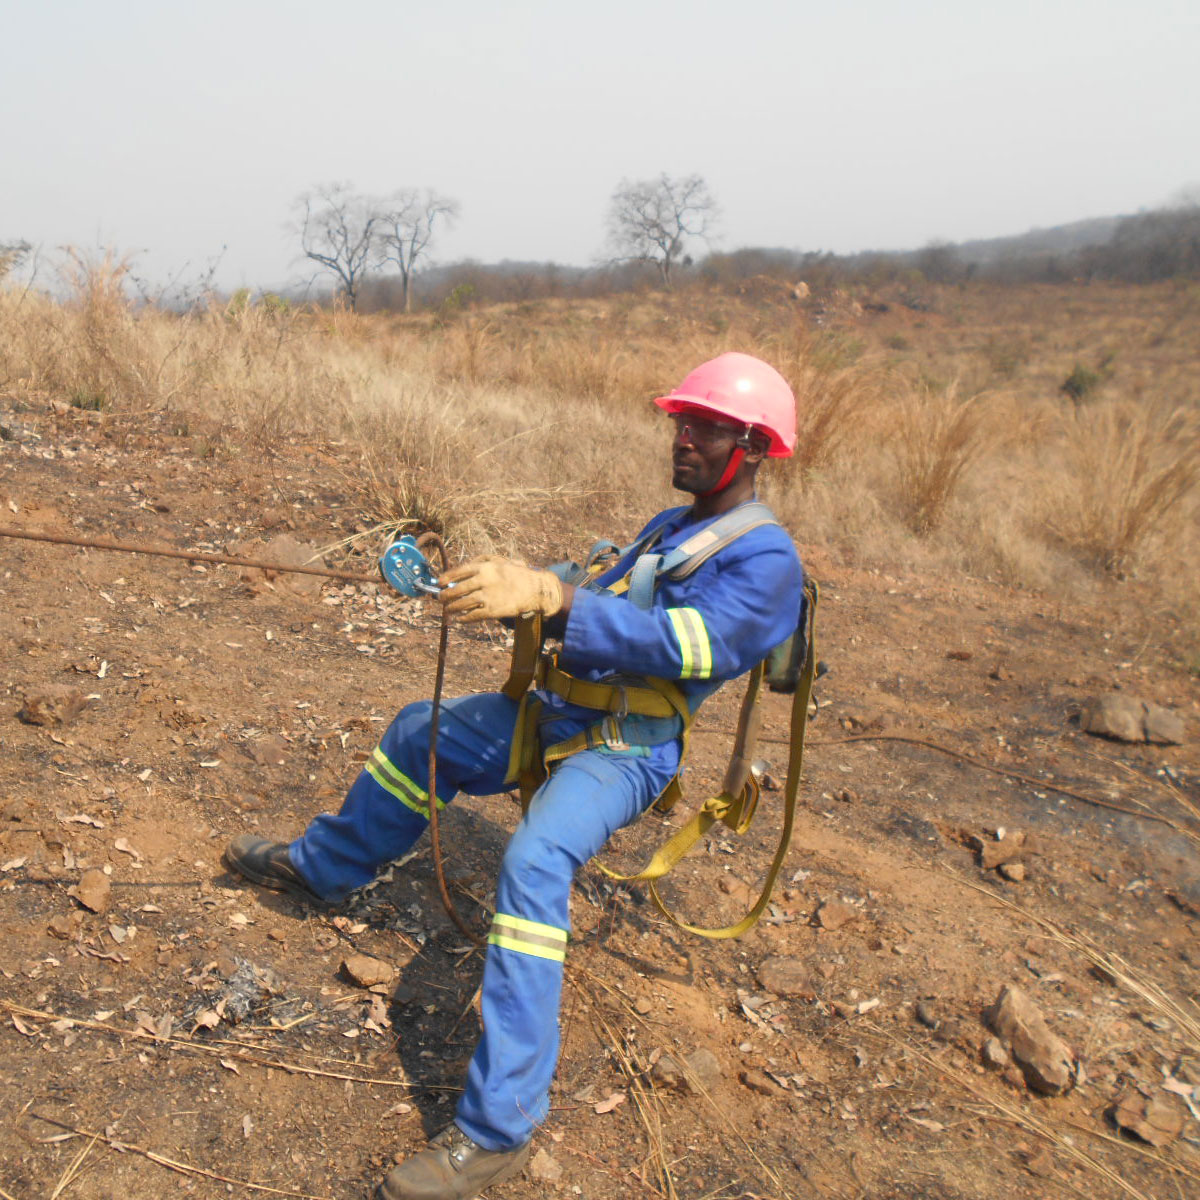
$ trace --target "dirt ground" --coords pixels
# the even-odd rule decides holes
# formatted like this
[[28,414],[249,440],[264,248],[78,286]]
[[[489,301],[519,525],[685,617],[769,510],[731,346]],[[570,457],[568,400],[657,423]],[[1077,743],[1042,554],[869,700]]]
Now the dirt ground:
[[[554,1106],[528,1169],[495,1197],[942,1197],[1181,1197],[1200,1194],[1200,870],[1200,687],[1177,629],[1135,585],[1069,602],[977,582],[895,575],[835,559],[799,535],[800,550],[823,590],[818,693],[798,831],[767,919],[740,941],[706,941],[674,930],[636,887],[614,887],[592,866],[577,881]],[[240,831],[292,837],[316,811],[335,807],[397,707],[430,692],[436,652],[436,613],[379,588],[0,538],[0,1197],[363,1196],[387,1167],[447,1121],[476,1037],[480,955],[442,912],[427,846],[333,915],[237,883],[220,863],[223,846]],[[0,449],[0,525],[263,558],[336,543],[361,527],[346,448],[305,444],[204,455],[194,427],[52,406],[11,414]],[[751,833],[714,835],[671,876],[663,892],[684,916],[709,924],[733,920],[751,903],[776,841],[780,792],[768,792]],[[443,823],[457,904],[481,930],[499,857],[519,810],[501,797],[455,802]],[[1074,1059],[1068,1091],[1040,1096],[991,1043],[985,1012],[1008,984],[1033,1000]],[[1184,746],[1115,743],[1081,733],[1077,716],[1086,697],[1117,690],[1172,709],[1185,722]],[[494,688],[508,665],[502,633],[453,631],[447,689]],[[694,798],[720,774],[740,694],[734,687],[707,706],[687,781]],[[762,754],[777,777],[786,770],[787,699],[768,696]],[[652,814],[617,839],[613,861],[634,866],[672,827]],[[384,961],[395,973],[371,990],[352,981],[342,963],[357,953]],[[1124,1100],[1124,1119],[1153,1101],[1147,1142],[1118,1129],[1112,1112]],[[1028,837],[1006,878],[979,858]],[[325,560],[370,573],[367,549]]]

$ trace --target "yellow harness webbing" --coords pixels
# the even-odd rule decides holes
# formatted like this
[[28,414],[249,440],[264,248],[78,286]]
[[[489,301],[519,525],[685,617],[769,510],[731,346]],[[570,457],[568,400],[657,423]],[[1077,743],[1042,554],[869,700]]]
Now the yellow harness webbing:
[[[670,681],[647,676],[645,688],[581,680],[557,668],[554,655],[539,654],[541,643],[540,618],[521,617],[516,627],[512,669],[502,692],[520,701],[506,782],[519,784],[523,808],[556,763],[580,751],[612,743],[619,735],[619,718],[631,714],[661,717],[677,714],[683,722],[680,764],[685,760],[692,717],[683,693]],[[762,720],[758,702],[766,664],[760,662],[750,673],[739,716],[733,751],[719,795],[708,798],[688,822],[660,847],[641,871],[626,876],[595,862],[608,877],[621,882],[645,881],[656,906],[672,923],[689,932],[709,938],[736,938],[751,928],[764,913],[785,858],[793,830],[803,761],[804,741],[816,661],[814,630],[816,588],[808,588],[806,660],[794,693],[790,719],[788,772],[785,785],[783,823],[779,843],[756,903],[739,922],[720,928],[705,928],[682,921],[664,904],[656,882],[666,875],[719,820],[737,834],[747,831],[759,801],[760,786],[750,767]],[[528,688],[533,684],[551,691],[570,702],[607,714],[598,724],[539,752],[537,726],[542,704]],[[654,803],[659,812],[668,812],[683,794],[678,772]]]
[[[757,900],[742,919],[731,925],[718,928],[706,928],[692,925],[679,919],[666,905],[658,891],[654,877],[650,879],[649,890],[656,907],[673,923],[686,931],[708,938],[730,938],[740,936],[755,925],[766,909],[790,844],[797,805],[809,703],[815,672],[814,647],[810,636],[808,657],[792,703],[789,737],[790,745],[788,769],[784,792],[783,823],[777,848]],[[741,834],[748,825],[758,793],[758,783],[751,773],[746,783],[753,788],[754,800],[747,808],[743,797],[735,798],[726,792],[706,802],[688,824],[665,844],[648,866],[647,873],[660,856],[669,850],[672,864],[680,859],[711,826],[716,820],[721,820]]]

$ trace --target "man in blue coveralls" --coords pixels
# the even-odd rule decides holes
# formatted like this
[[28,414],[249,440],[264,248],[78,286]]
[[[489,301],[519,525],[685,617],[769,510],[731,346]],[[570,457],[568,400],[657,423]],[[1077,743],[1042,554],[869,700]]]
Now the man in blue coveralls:
[[[803,570],[790,537],[777,523],[760,524],[742,532],[685,578],[660,577],[652,596],[636,604],[624,586],[649,535],[663,556],[754,497],[755,476],[763,458],[790,456],[795,442],[795,403],[789,385],[771,366],[746,354],[726,353],[692,371],[674,392],[655,400],[675,421],[671,480],[693,503],[655,516],[622,559],[586,588],[563,583],[556,574],[497,557],[476,560],[447,572],[440,580],[447,611],[467,622],[540,613],[563,639],[559,665],[566,677],[625,689],[655,678],[673,683],[692,713],[720,684],[749,670],[793,632],[801,604]],[[384,1200],[466,1200],[520,1170],[529,1156],[532,1132],[546,1117],[559,1044],[558,1015],[569,927],[568,904],[572,876],[615,832],[645,812],[679,769],[681,719],[607,715],[603,733],[558,762],[534,796],[503,856],[480,996],[483,1035],[473,1057],[454,1122],[387,1175],[377,1193]],[[326,903],[340,901],[409,849],[428,825],[428,759],[431,704],[422,701],[400,711],[336,814],[320,814],[290,846],[243,835],[225,851],[228,866],[255,883]],[[504,694],[468,695],[443,704],[438,741],[437,804],[444,805],[459,792],[484,796],[505,791],[518,704]],[[537,733],[542,751],[595,728],[605,712],[576,703],[559,691],[543,690]]]

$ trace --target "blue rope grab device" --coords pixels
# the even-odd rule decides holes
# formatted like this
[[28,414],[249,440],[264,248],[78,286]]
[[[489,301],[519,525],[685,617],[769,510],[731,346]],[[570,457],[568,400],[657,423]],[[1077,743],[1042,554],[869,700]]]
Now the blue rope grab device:
[[419,598],[423,596],[439,596],[442,590],[437,583],[437,577],[413,536],[405,534],[389,546],[380,559],[380,572],[385,581],[401,594],[410,598]]

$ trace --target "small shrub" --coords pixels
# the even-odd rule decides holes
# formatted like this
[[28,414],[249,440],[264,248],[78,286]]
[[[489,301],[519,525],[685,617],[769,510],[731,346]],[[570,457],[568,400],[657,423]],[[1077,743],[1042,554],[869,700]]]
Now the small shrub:
[[1077,362],[1070,373],[1060,387],[1060,391],[1071,399],[1075,405],[1079,405],[1098,387],[1102,380],[1100,373]]
[[1029,359],[1029,346],[1024,342],[1014,338],[1006,339],[991,337],[983,348],[984,357],[993,376],[1003,380],[1009,380],[1015,377]]
[[77,409],[88,411],[103,411],[109,407],[108,397],[102,392],[93,392],[81,389],[77,389],[71,393],[69,402],[71,406]]
[[460,283],[454,287],[442,302],[440,307],[442,314],[449,315],[459,312],[468,307],[474,298],[475,286],[470,283]]

